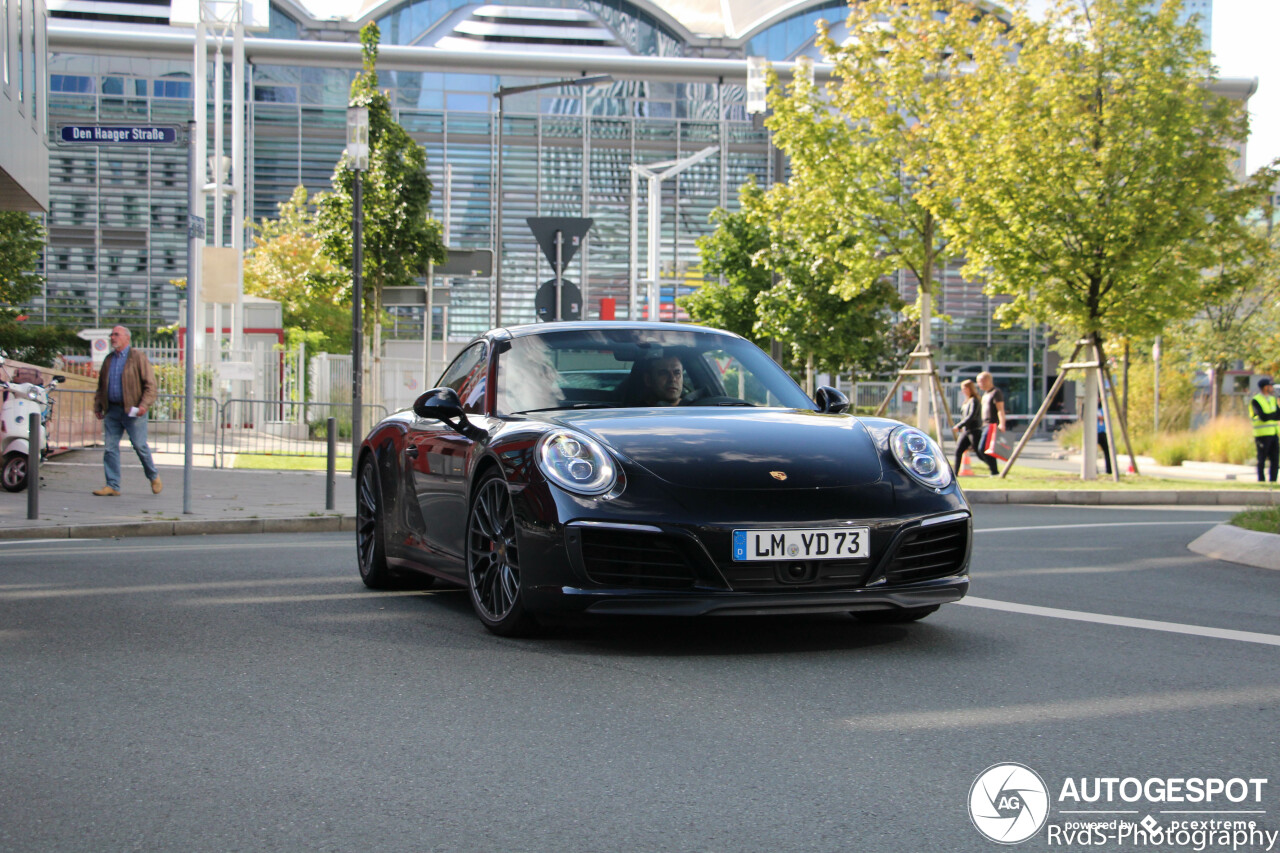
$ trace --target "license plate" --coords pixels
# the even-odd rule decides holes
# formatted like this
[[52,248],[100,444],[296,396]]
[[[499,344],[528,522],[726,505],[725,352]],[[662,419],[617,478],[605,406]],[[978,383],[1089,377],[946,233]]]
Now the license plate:
[[865,527],[839,528],[778,529],[754,530],[733,530],[732,560],[739,561],[821,560],[866,558],[870,556],[869,539],[869,528]]

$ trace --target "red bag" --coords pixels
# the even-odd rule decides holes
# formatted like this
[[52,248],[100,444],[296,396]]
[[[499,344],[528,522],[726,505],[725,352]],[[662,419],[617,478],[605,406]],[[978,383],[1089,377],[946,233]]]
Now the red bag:
[[990,424],[985,428],[983,441],[985,454],[1007,462],[1012,454],[1012,445],[1006,434],[999,432],[997,424]]

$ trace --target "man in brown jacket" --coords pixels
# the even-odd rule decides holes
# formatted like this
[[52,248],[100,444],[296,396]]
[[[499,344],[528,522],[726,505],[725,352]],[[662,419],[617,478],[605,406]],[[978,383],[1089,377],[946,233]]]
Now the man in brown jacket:
[[104,360],[100,370],[94,401],[95,416],[104,422],[104,465],[106,485],[92,493],[99,496],[119,496],[120,478],[119,446],[122,433],[127,431],[132,445],[155,494],[161,493],[162,483],[147,444],[147,411],[155,401],[157,393],[153,370],[145,353],[131,349],[131,333],[125,326],[115,326],[110,333],[112,351]]

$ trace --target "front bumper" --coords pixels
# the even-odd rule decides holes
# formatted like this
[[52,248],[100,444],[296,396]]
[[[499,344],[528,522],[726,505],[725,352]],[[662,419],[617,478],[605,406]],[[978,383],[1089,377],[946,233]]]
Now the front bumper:
[[934,606],[959,600],[966,594],[969,584],[968,576],[958,576],[891,588],[867,588],[827,592],[748,593],[725,591],[663,591],[620,589],[584,589],[572,587],[531,591],[530,604],[540,612],[582,612],[596,614],[667,616],[804,614],[877,610]]

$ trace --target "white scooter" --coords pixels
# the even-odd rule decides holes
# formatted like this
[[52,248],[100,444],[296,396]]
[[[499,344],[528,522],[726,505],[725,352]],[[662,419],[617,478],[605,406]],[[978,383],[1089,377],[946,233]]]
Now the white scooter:
[[[29,368],[17,368],[9,379],[0,379],[0,394],[3,398],[0,408],[0,483],[6,491],[17,492],[27,488],[30,418],[39,418],[40,455],[42,460],[47,457],[48,447],[46,426],[52,414],[52,403],[48,392],[65,380],[63,376],[54,376],[48,385],[41,384],[40,371]],[[0,355],[0,369],[4,366],[4,358]]]

